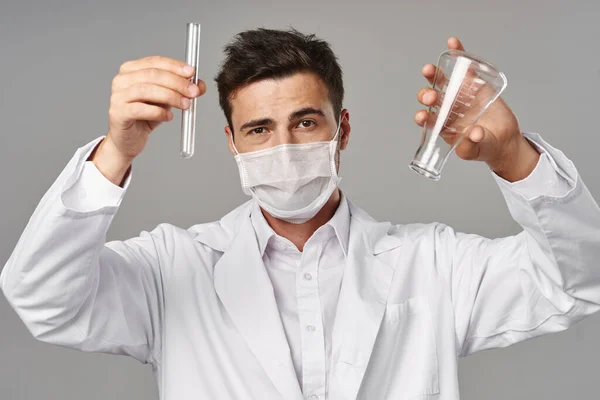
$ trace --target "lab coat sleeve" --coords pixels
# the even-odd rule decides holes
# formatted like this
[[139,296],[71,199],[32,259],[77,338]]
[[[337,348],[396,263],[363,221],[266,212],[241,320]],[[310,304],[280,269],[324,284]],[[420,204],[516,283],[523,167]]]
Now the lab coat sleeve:
[[477,235],[458,232],[443,224],[437,225],[437,235],[443,252],[440,256],[449,261],[451,298],[453,303],[458,356],[465,356],[481,350],[504,347],[544,334],[562,331],[600,309],[600,208],[585,185],[573,163],[559,150],[548,144],[537,134],[523,134],[532,142],[544,149],[536,170],[528,178],[528,182],[522,181],[512,184],[494,175],[512,217],[522,228],[521,232],[513,236],[491,239]]
[[[528,200],[532,200],[540,195],[556,197],[562,197],[568,193],[575,184],[569,177],[557,164],[553,157],[540,144],[536,143],[535,139],[528,140],[537,150],[540,154],[539,160],[535,168],[530,175],[522,180],[514,182],[510,182],[504,179],[490,170],[499,185],[505,185],[520,194]],[[526,139],[531,134],[525,134]]]
[[[156,362],[160,340],[160,321],[162,298],[160,273],[155,241],[161,239],[161,225],[151,232],[143,231],[140,236],[123,241],[106,242],[107,231],[117,211],[126,188],[116,187],[85,161],[103,137],[98,137],[78,150],[42,198],[28,222],[0,275],[0,287],[9,302],[34,337],[42,341],[79,350],[129,355],[144,363]],[[103,190],[109,190],[100,196],[93,197]]]
[[128,173],[123,188],[114,184],[105,177],[101,173],[92,161],[85,161],[81,174],[72,186],[64,192],[62,197],[64,205],[71,210],[82,212],[90,212],[106,206],[119,206],[130,183],[133,174]]

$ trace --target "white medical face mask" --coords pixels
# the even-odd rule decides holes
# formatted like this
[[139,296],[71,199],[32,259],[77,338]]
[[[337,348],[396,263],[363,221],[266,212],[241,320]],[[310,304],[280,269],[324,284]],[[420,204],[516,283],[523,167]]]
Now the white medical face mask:
[[238,166],[242,188],[245,194],[252,196],[264,210],[274,217],[296,224],[304,223],[314,217],[327,201],[341,180],[337,173],[335,162],[335,158],[341,121],[341,116],[335,135],[331,141],[297,144],[285,144],[262,150],[240,154],[233,145],[236,154],[235,159]]

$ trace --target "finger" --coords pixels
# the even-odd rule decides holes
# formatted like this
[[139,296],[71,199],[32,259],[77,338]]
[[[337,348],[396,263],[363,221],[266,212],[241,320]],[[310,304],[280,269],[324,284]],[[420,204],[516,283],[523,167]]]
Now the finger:
[[422,127],[423,127],[428,118],[428,114],[427,110],[419,110],[419,111],[415,113],[414,120],[416,124]]
[[134,120],[155,121],[170,121],[173,117],[172,111],[171,111],[159,106],[136,102],[129,104],[122,108],[122,112],[126,115],[126,119]]
[[468,160],[484,160],[490,152],[497,144],[493,135],[481,126],[476,125],[467,129],[462,140],[456,148],[456,154],[461,158]]
[[[439,69],[435,65],[431,64],[425,64],[422,69],[423,76],[427,79],[429,83],[433,85],[434,79],[436,80],[436,86],[440,87],[443,86],[444,81],[446,77],[441,71],[438,73]],[[437,72],[437,77],[436,75]]]
[[[432,64],[425,64],[422,69],[422,74],[428,81],[432,86],[438,87],[443,87],[446,82],[447,82],[447,78],[443,71],[438,68]],[[434,84],[434,79],[436,83]]]
[[202,95],[205,94],[207,89],[206,84],[204,81],[199,79],[197,82],[198,88],[199,86],[200,94],[198,95]]
[[479,143],[484,139],[485,133],[482,127],[478,126],[475,126],[468,134],[468,138],[474,143]]
[[[427,79],[430,84],[433,84],[437,69],[434,64],[425,64],[422,69],[423,76]],[[461,41],[456,37],[453,36],[448,39],[447,44],[449,49],[454,49],[464,51],[464,48]],[[441,74],[437,80],[437,85],[441,86],[442,83],[445,76]]]
[[147,104],[157,106],[162,108],[168,111],[170,111],[172,108],[172,106],[163,104],[148,102],[144,103]]
[[477,143],[472,141],[469,136],[464,136],[460,142],[457,146],[455,150],[457,156],[465,160],[475,160],[479,157],[480,147]]
[[193,77],[195,70],[186,71],[187,63],[183,61],[158,55],[154,55],[134,60],[129,60],[123,63],[120,67],[119,73],[124,73],[151,68],[157,68],[171,72],[187,78]]
[[[156,104],[152,103],[144,103],[142,104],[147,104],[154,105],[163,109],[167,111],[167,117],[166,121],[170,121],[173,120],[174,116],[173,112],[171,110],[172,107],[167,105]],[[158,125],[159,126],[162,122],[166,122],[162,120],[158,120],[156,121],[148,121],[148,125],[149,125],[152,131],[154,131]]]
[[[453,50],[465,51],[464,46],[460,40],[456,37],[452,36],[448,38],[447,43],[448,49]],[[473,77],[474,78],[479,76],[476,70],[474,69],[469,68],[467,72],[467,76],[469,77]]]
[[202,95],[207,90],[204,81],[199,80],[197,85],[187,79],[171,72],[155,68],[148,68],[119,74],[113,79],[112,88],[112,92],[120,91],[135,85],[143,83],[150,83],[174,90],[185,96],[192,98]]
[[190,104],[190,99],[173,90],[157,85],[149,83],[141,83],[130,87],[120,92],[113,93],[116,102],[131,103],[137,102],[152,103],[160,105],[166,105],[182,109],[187,109]]
[[432,106],[433,105],[437,102],[438,98],[438,92],[435,90],[431,88],[423,88],[417,93],[417,97],[418,101],[424,105],[428,106]]
[[461,41],[456,37],[452,36],[453,37],[448,38],[447,43],[448,49],[452,49],[456,50],[465,51],[464,47]]
[[422,73],[425,78],[427,79],[430,84],[433,84],[434,76],[435,78],[436,67],[432,64],[425,64],[422,69]]

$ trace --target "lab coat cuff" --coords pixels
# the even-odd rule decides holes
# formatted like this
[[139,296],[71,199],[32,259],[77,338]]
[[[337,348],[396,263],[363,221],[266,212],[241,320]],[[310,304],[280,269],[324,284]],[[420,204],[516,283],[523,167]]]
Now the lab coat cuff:
[[70,208],[82,211],[91,211],[100,208],[105,205],[115,206],[119,206],[122,200],[126,187],[122,188],[109,181],[98,169],[92,161],[85,161],[83,169],[79,178],[76,182],[64,195],[65,202]]
[[514,182],[510,182],[504,179],[491,170],[491,172],[502,191],[515,195],[519,195],[528,201],[541,197],[563,198],[572,191],[578,178],[578,173],[572,162],[559,150],[553,147],[542,139],[540,135],[535,133],[523,133],[523,135],[541,154],[536,166],[529,176],[519,181]]
[[64,208],[63,213],[74,217],[89,216],[97,214],[115,214],[119,207],[132,178],[131,168],[122,188],[114,184],[103,175],[92,162],[87,160],[92,152],[106,136],[100,136],[78,149],[69,164],[70,169],[64,173],[68,174],[60,190],[60,197]]

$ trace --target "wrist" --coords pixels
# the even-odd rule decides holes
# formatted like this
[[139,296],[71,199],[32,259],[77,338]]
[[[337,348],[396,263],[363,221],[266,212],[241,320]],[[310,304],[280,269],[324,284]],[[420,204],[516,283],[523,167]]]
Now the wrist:
[[107,135],[99,144],[89,156],[88,161],[92,161],[98,170],[110,181],[117,186],[122,186],[129,172],[133,160],[125,157],[119,152]]
[[488,166],[500,177],[510,182],[514,182],[522,180],[531,174],[537,165],[539,160],[540,154],[536,148],[523,136],[520,133],[518,138],[507,154],[501,157],[495,162],[488,163]]

